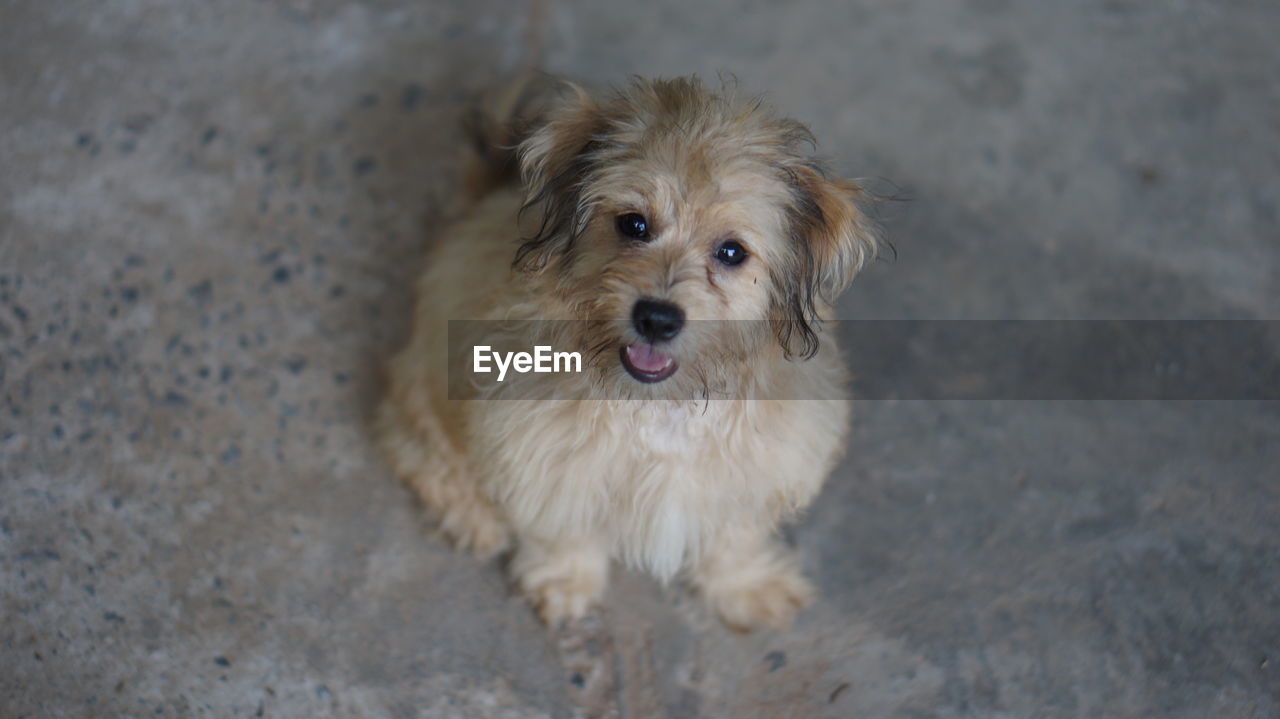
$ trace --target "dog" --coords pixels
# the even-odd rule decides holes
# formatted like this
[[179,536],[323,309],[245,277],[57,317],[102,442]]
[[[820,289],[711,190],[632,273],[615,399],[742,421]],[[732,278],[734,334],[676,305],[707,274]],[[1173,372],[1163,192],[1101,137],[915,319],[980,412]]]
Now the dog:
[[[833,302],[879,247],[876,229],[865,213],[866,194],[857,182],[832,177],[814,155],[815,141],[806,126],[728,88],[710,89],[696,78],[638,80],[608,93],[591,93],[572,83],[541,77],[519,81],[485,99],[473,118],[477,155],[466,182],[464,211],[431,251],[417,287],[409,342],[389,363],[387,390],[377,413],[376,435],[396,474],[420,497],[454,545],[488,558],[514,548],[509,565],[515,584],[549,626],[576,620],[602,599],[612,558],[665,580],[682,575],[730,628],[786,627],[815,594],[792,553],[775,537],[779,525],[811,502],[842,453],[849,429],[848,379],[843,358],[823,322],[833,318]],[[450,334],[450,320],[477,320],[508,340],[563,341],[588,350],[582,374],[524,375],[501,382],[449,384],[450,367],[473,349]]]

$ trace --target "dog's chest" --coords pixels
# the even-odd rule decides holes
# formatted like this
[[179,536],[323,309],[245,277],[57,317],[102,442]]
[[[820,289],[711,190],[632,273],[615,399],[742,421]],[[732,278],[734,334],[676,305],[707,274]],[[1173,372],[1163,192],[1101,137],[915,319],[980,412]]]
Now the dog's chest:
[[[495,475],[495,491],[518,524],[556,537],[586,533],[609,538],[617,557],[664,577],[671,577],[724,526],[758,514],[779,481],[767,459],[779,450],[770,443],[762,443],[755,422],[741,403],[713,402],[702,405],[637,402],[531,405],[529,414],[506,411],[502,403],[481,403],[494,423],[488,425],[502,441],[492,445],[506,470]],[[574,433],[577,441],[565,442]]]
[[616,454],[607,477],[608,506],[603,519],[619,555],[633,565],[642,566],[662,577],[674,576],[690,553],[696,553],[741,498],[736,490],[746,470],[736,457],[724,452],[731,426],[719,408],[709,408],[665,407],[656,411],[641,411],[629,421],[632,431],[627,451]]
[[638,457],[642,462],[645,456],[678,456],[692,459],[698,455],[705,442],[715,440],[707,436],[711,428],[705,416],[700,417],[683,407],[666,407],[643,415],[634,420],[636,446]]

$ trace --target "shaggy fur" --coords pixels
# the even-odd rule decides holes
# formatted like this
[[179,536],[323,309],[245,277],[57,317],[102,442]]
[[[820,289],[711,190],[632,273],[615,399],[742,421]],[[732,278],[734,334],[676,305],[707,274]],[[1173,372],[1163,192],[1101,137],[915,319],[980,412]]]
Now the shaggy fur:
[[[636,82],[599,99],[574,86],[527,80],[491,97],[475,120],[482,157],[466,186],[474,202],[433,251],[418,286],[410,343],[390,363],[390,384],[377,421],[380,442],[396,471],[423,499],[456,545],[488,556],[515,545],[511,568],[518,585],[549,623],[578,618],[604,593],[611,557],[667,580],[682,572],[731,627],[786,626],[814,591],[773,536],[778,523],[810,503],[842,451],[849,423],[844,364],[821,323],[835,298],[876,250],[875,235],[858,206],[862,195],[856,183],[830,178],[810,153],[814,142],[802,124],[776,115],[760,103],[706,90],[695,78]],[[589,348],[585,375],[527,375],[449,395],[447,367],[472,345],[447,339],[450,319],[506,320],[504,332],[544,334],[485,340]],[[642,297],[680,306],[688,320],[678,336],[654,346],[678,362],[675,374],[659,383],[640,383],[621,366],[620,349],[645,343],[630,318]],[[617,217],[639,212],[649,225],[643,241],[620,235]],[[715,258],[726,238],[746,248],[747,261],[730,267]],[[517,144],[521,182],[501,182],[512,161],[501,151],[503,143]],[[575,320],[562,323],[520,323],[513,320]]]

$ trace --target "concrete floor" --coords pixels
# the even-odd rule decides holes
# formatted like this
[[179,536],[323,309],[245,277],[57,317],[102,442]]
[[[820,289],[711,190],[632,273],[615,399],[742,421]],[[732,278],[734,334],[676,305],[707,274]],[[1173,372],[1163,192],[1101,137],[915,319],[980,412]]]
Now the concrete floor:
[[1263,1],[1014,3],[1007,0],[636,3],[549,0],[541,25],[522,2],[13,0],[0,5],[0,717],[263,716],[304,717],[1277,717],[1280,713],[1280,415],[1276,402],[868,402],[860,405],[850,454],[793,537],[824,596],[789,633],[726,633],[684,591],[621,572],[602,613],[580,628],[550,635],[508,588],[499,569],[447,550],[371,448],[366,425],[378,383],[376,365],[404,334],[409,281],[457,178],[458,117],[468,95],[543,47],[549,69],[603,83],[643,74],[729,71],[811,126],[844,174],[889,178],[914,200],[882,208],[900,256],[865,273],[843,304],[848,318],[1280,318],[1280,44],[1280,5]]

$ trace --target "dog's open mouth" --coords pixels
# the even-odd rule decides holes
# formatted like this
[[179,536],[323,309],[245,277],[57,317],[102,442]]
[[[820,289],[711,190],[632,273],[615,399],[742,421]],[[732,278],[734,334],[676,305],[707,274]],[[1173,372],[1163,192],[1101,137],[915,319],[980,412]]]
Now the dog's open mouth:
[[632,377],[641,382],[648,383],[655,383],[663,381],[675,373],[678,367],[676,360],[671,356],[646,344],[624,345],[620,350],[621,364]]

